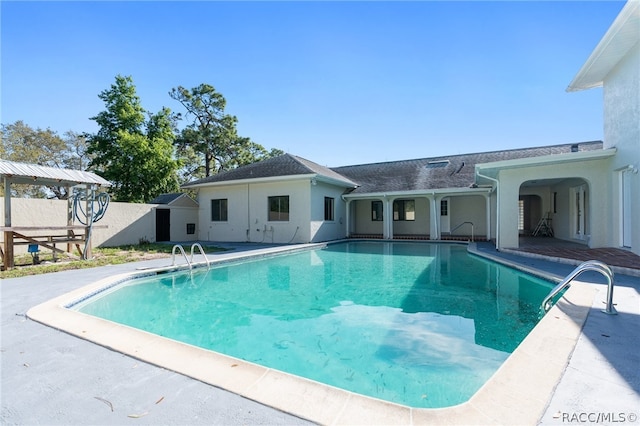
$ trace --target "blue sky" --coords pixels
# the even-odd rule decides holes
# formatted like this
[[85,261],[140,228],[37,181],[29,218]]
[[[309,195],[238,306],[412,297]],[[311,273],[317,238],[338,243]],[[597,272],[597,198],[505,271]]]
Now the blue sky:
[[58,131],[95,132],[98,128],[90,118],[105,108],[97,94],[111,86],[117,74],[132,76],[144,109],[157,113],[164,105],[179,113],[182,107],[167,95],[178,84],[190,88],[205,82],[212,85],[227,99],[227,113],[237,116],[239,133],[268,148],[278,148],[327,166],[335,166],[603,139],[601,88],[567,94],[566,88],[622,8],[624,1],[362,2],[1,2],[1,122],[7,124],[21,119],[29,125]]

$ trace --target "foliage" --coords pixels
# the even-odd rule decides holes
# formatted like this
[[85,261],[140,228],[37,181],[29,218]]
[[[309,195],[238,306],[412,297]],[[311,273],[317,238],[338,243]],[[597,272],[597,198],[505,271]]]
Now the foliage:
[[149,118],[145,122],[145,111],[142,107],[131,77],[117,75],[115,84],[97,96],[104,101],[106,110],[91,118],[101,127],[97,134],[88,136],[88,151],[93,157],[90,166],[95,167],[100,175],[112,183],[111,193],[117,201],[132,202],[147,202],[162,193],[174,192],[178,189],[177,172],[179,164],[173,157],[173,142],[175,138],[175,117],[168,108],[163,108],[158,114],[149,114]]
[[177,152],[185,166],[181,172],[182,183],[197,178],[208,177],[221,171],[252,163],[268,157],[281,154],[280,150],[274,150],[270,153],[265,148],[246,137],[240,137],[236,131],[237,117],[225,113],[226,99],[209,84],[201,84],[189,90],[181,86],[172,89],[168,94],[174,99],[181,103],[187,112],[185,116],[190,117],[194,120],[184,128],[176,140]]
[[[2,140],[0,147],[0,158],[16,162],[45,166],[80,170],[84,170],[90,161],[86,150],[86,140],[84,136],[71,131],[66,132],[62,138],[50,129],[33,128],[19,120],[14,123],[1,126]],[[50,198],[67,199],[69,195],[66,187],[58,186],[19,185],[11,185],[12,191],[12,196],[27,198]]]

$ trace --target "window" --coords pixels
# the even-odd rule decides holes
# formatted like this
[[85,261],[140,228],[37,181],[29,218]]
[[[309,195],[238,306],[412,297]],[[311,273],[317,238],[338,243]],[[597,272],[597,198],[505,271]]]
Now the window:
[[448,200],[444,199],[445,200],[441,200],[440,205],[440,215],[443,216],[448,216]]
[[272,196],[268,198],[268,221],[289,221],[289,196]]
[[227,209],[228,201],[227,199],[212,199],[211,202],[211,221],[227,221],[228,215]]
[[395,200],[393,204],[393,215],[394,221],[411,221],[415,220],[415,200]]
[[383,221],[383,205],[382,201],[372,201],[371,204],[371,213],[372,221]]
[[327,221],[334,221],[334,198],[326,197],[324,199],[324,220]]
[[187,234],[195,234],[195,223],[187,223],[186,226],[186,230]]

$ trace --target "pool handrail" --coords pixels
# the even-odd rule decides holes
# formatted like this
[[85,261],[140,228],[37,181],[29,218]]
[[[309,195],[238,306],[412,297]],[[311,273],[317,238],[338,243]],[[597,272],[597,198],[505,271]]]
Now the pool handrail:
[[179,250],[185,259],[190,269],[192,268],[192,265],[186,254],[182,245],[177,244],[173,246],[172,251],[172,265],[170,266],[175,266],[175,259],[176,249],[180,249]]
[[600,272],[607,280],[607,296],[606,307],[600,311],[609,315],[616,315],[617,312],[613,304],[614,274],[610,267],[604,263],[596,260],[590,260],[582,263],[577,267],[558,284],[550,292],[543,300],[540,308],[546,313],[551,307],[551,301],[556,296],[564,289],[569,287],[572,281],[581,274],[586,271],[593,271]]
[[200,243],[193,243],[191,246],[190,260],[192,264],[193,263],[194,253],[194,249],[197,248],[202,256],[203,256],[206,262],[208,269],[210,266],[210,262],[206,255],[206,254],[203,248]]

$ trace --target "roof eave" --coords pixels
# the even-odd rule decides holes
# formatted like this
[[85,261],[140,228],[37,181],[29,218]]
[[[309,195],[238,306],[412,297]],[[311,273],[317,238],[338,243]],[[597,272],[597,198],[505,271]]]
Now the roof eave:
[[296,175],[275,176],[258,178],[228,180],[213,182],[206,182],[189,184],[189,183],[182,185],[181,188],[198,188],[215,186],[219,186],[240,185],[244,184],[267,183],[279,181],[288,181],[310,179],[316,177],[316,174],[300,174]]
[[616,147],[604,150],[583,151],[537,157],[530,157],[486,163],[479,163],[475,165],[476,170],[507,169],[525,167],[548,165],[571,162],[591,160],[602,159],[608,158],[614,156],[616,152]]
[[361,199],[367,199],[392,197],[415,196],[444,195],[449,194],[453,195],[468,194],[477,194],[491,192],[492,188],[487,188],[479,187],[475,188],[469,187],[463,187],[461,188],[446,188],[426,189],[403,191],[392,191],[367,193],[351,194],[345,194],[343,198],[352,200]]
[[610,27],[569,85],[565,91],[573,92],[602,86],[604,80],[609,73],[617,64],[638,41],[638,34],[640,30],[640,1],[634,0],[628,0],[623,8]]

